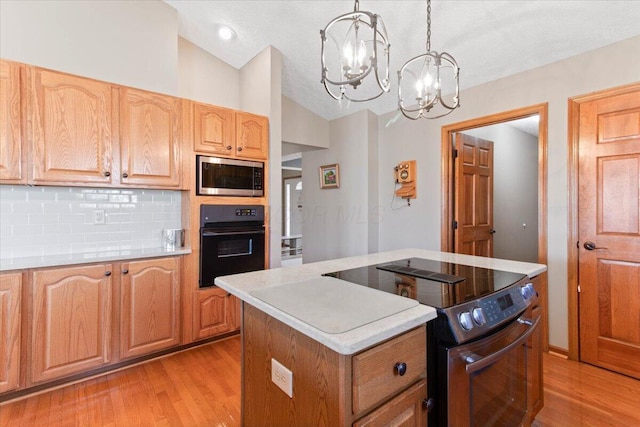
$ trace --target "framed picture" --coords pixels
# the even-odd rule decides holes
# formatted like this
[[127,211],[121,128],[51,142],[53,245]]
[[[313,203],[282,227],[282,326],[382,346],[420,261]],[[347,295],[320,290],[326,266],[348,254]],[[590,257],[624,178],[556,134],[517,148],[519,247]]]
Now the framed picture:
[[332,164],[330,165],[324,165],[319,168],[321,189],[335,188],[339,188],[339,164]]

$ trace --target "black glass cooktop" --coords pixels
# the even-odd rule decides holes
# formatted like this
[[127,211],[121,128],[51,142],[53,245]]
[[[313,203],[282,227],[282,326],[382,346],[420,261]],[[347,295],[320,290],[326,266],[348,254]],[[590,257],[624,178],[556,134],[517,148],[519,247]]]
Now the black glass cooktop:
[[410,258],[382,264],[334,272],[326,274],[340,279],[383,291],[409,297],[417,300],[423,304],[438,308],[445,308],[482,297],[504,288],[526,277],[524,274],[417,258]]

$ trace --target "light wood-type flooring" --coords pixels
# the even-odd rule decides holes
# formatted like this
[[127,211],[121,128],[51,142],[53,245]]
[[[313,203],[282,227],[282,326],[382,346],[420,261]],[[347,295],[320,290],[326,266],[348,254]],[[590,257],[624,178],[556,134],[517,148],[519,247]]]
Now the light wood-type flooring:
[[[0,408],[0,426],[222,426],[232,427],[240,425],[240,339],[236,336],[93,379],[20,400],[3,404]],[[581,363],[566,360],[557,356],[544,354],[545,406],[536,418],[534,427],[640,426],[640,381]]]

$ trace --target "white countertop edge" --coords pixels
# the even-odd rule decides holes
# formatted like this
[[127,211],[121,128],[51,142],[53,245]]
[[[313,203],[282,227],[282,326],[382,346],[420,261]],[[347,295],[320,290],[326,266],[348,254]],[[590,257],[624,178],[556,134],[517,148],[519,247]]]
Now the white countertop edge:
[[435,309],[425,305],[419,305],[342,333],[332,334],[324,332],[296,318],[261,300],[232,288],[220,287],[233,294],[245,302],[249,304],[298,331],[342,355],[351,355],[428,322],[438,316]]
[[46,267],[52,267],[114,261],[121,261],[168,256],[178,256],[192,253],[190,247],[171,249],[160,248],[128,249],[82,253],[74,254],[48,255],[7,259],[0,259],[0,271],[5,271]]

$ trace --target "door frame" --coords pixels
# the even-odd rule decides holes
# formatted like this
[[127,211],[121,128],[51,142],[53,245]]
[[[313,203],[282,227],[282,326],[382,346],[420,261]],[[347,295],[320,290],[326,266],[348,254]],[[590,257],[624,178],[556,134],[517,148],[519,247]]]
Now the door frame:
[[572,360],[580,360],[579,351],[579,317],[578,274],[579,252],[577,245],[579,235],[578,230],[578,204],[579,188],[578,184],[580,107],[582,103],[604,98],[623,94],[640,90],[640,83],[621,86],[580,96],[573,97],[568,99],[568,213],[568,238],[567,269],[568,303],[568,357]]
[[[548,234],[547,229],[547,150],[548,128],[548,103],[543,103],[494,114],[447,125],[441,128],[441,166],[442,184],[441,197],[442,201],[441,210],[441,251],[446,252],[453,252],[453,204],[454,198],[452,194],[454,174],[452,169],[453,165],[453,148],[451,143],[454,133],[475,128],[502,123],[538,114],[540,118],[538,136],[538,257],[538,263],[547,265],[548,256],[547,251]],[[543,350],[548,351],[548,330],[547,271],[538,275],[540,286],[539,292],[541,304],[543,308]]]

